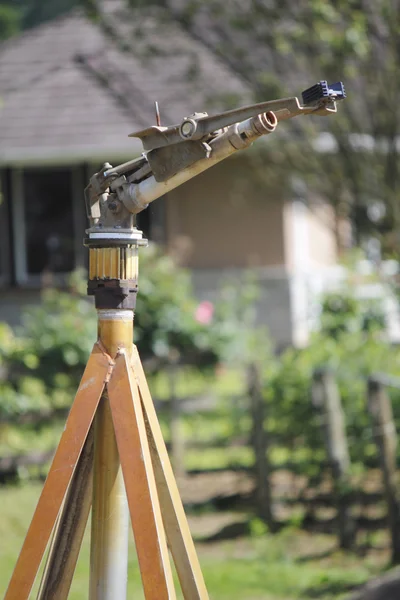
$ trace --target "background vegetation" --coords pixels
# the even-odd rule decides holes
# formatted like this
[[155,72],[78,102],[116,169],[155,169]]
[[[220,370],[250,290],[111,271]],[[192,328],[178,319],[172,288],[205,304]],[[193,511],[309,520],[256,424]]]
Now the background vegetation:
[[[378,521],[385,514],[372,429],[366,410],[366,377],[377,370],[400,377],[400,349],[389,345],[382,334],[382,316],[379,306],[359,302],[351,286],[323,298],[320,330],[305,350],[289,349],[277,357],[266,333],[256,326],[253,307],[258,293],[250,275],[242,293],[228,284],[218,306],[208,307],[210,319],[199,318],[187,273],[176,268],[169,259],[147,250],[143,256],[135,335],[150,376],[152,390],[163,409],[171,395],[170,366],[178,367],[174,390],[184,403],[194,397],[211,397],[211,407],[184,412],[181,419],[185,441],[184,466],[194,485],[197,474],[202,477],[198,492],[211,485],[208,476],[233,477],[232,489],[224,483],[198,501],[183,491],[197,538],[212,598],[336,598],[387,566],[387,535],[383,529],[361,527],[354,553],[338,552],[332,519],[331,486],[319,412],[311,401],[310,389],[313,370],[328,365],[335,373],[345,411],[352,466],[351,488],[360,500],[355,509],[361,522]],[[268,161],[271,169],[300,197],[322,192],[335,209],[338,239],[342,216],[352,224],[352,242],[365,247],[371,259],[399,258],[399,104],[400,2],[389,0],[374,3],[367,0],[231,1],[213,0],[184,2],[131,0],[125,4],[132,10],[162,10],[209,45],[215,33],[219,42],[215,49],[249,84],[257,100],[290,94],[317,79],[344,80],[349,96],[338,116],[321,126],[319,122],[293,123],[285,141],[285,153],[272,143]],[[42,305],[28,309],[18,330],[0,323],[0,476],[3,516],[0,525],[2,539],[0,585],[4,590],[40,489],[37,479],[42,480],[96,334],[95,310],[85,296],[82,274],[71,279],[69,291],[45,290]],[[254,435],[245,370],[254,363],[260,368],[262,401],[266,415],[264,425],[269,443],[268,459],[276,493],[273,499],[277,530],[274,535],[256,515],[254,496]],[[0,39],[4,40],[79,5],[94,18],[104,20],[101,3],[93,0],[10,0],[0,3]],[[86,539],[72,597],[85,598],[88,546]],[[400,424],[400,393],[394,388],[390,390],[396,424]],[[132,592],[138,581],[137,566],[133,558],[130,566]],[[161,410],[162,425],[169,443],[168,410]],[[368,506],[363,504],[370,485],[375,495]],[[216,516],[215,526],[204,532]]]
[[[255,327],[254,306],[258,291],[250,273],[242,295],[228,282],[208,324],[196,320],[198,306],[192,295],[187,273],[154,250],[143,252],[136,336],[148,364],[152,390],[159,403],[166,440],[170,442],[169,413],[161,408],[171,395],[168,372],[172,360],[176,370],[175,392],[180,399],[208,396],[213,399],[212,407],[182,413],[181,422],[185,447],[184,470],[191,476],[183,490],[212,597],[247,599],[320,597],[327,599],[344,594],[384,568],[388,559],[385,533],[359,532],[358,549],[351,557],[338,550],[334,524],[318,530],[319,512],[304,502],[304,493],[319,494],[330,480],[319,412],[312,403],[310,391],[313,369],[327,364],[335,370],[345,408],[352,463],[354,489],[361,493],[377,460],[366,407],[366,376],[379,369],[400,376],[400,351],[389,346],[382,334],[382,317],[377,307],[357,301],[351,288],[343,288],[343,293],[326,296],[322,304],[321,328],[305,350],[289,349],[277,357],[266,332]],[[35,480],[43,478],[51,450],[55,447],[70,403],[95,337],[95,310],[83,293],[82,274],[73,275],[70,293],[45,289],[42,305],[27,310],[20,330],[12,331],[6,324],[1,324],[0,437],[0,456],[21,456],[44,452],[45,459],[37,464],[19,462],[15,470],[1,473],[8,485],[1,490],[2,504],[9,517],[2,520],[3,535],[8,541],[1,555],[0,586],[5,586],[40,488]],[[246,375],[247,366],[255,362],[261,367],[263,400],[267,416],[264,424],[269,440],[269,456],[273,477],[284,477],[274,493],[274,512],[278,527],[274,535],[258,516],[253,499],[252,471],[255,459]],[[71,597],[82,598],[85,588],[89,542],[86,538]],[[207,479],[215,473],[217,479],[225,473],[237,473],[229,491]],[[137,563],[131,557],[131,590],[138,590]],[[397,421],[400,417],[400,393],[392,396]],[[189,494],[193,484],[203,490],[199,500]],[[240,491],[243,476],[248,483],[247,492]],[[195,483],[195,477],[203,477],[203,483]],[[301,490],[291,493],[301,481]]]

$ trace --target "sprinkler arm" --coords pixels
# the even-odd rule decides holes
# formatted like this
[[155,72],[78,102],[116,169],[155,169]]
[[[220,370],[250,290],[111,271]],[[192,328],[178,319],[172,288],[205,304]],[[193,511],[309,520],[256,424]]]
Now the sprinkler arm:
[[326,116],[336,112],[336,102],[346,97],[342,82],[330,85],[325,80],[302,92],[302,103],[295,97],[274,100],[251,105],[210,116],[206,113],[196,113],[183,119],[180,124],[168,127],[152,126],[129,135],[142,141],[144,152],[140,157],[114,167],[106,163],[101,170],[92,177],[85,191],[87,210],[91,225],[88,234],[101,229],[105,233],[117,229],[125,231],[133,229],[132,216],[142,211],[151,202],[239,150],[248,147],[258,137],[272,133],[279,122],[300,115],[311,114]]
[[210,116],[206,113],[196,113],[190,117],[185,118],[180,125],[169,127],[152,126],[143,130],[130,134],[129,137],[135,137],[142,140],[143,146],[146,151],[182,142],[189,139],[194,140],[200,140],[212,133],[233,124],[266,112],[274,112],[278,121],[284,120],[303,114],[314,114],[326,116],[337,111],[334,97],[329,96],[303,106],[296,97],[273,100],[247,106]]

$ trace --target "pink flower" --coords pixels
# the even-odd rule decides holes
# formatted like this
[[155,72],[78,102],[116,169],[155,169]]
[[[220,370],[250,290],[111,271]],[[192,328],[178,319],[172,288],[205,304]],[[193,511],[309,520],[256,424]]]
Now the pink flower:
[[195,313],[195,318],[200,324],[208,325],[212,320],[214,312],[214,306],[212,302],[208,301],[202,301],[198,306]]

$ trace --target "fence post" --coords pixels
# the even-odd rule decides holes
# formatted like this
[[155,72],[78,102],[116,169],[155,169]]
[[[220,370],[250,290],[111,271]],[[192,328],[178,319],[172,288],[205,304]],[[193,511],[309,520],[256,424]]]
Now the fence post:
[[400,563],[400,512],[399,497],[397,489],[396,462],[397,435],[393,417],[391,401],[383,383],[377,376],[370,376],[368,379],[368,409],[372,419],[373,425],[373,432],[378,451],[379,459],[383,477],[384,492],[388,509],[388,517],[390,530],[392,550],[391,560],[394,565]]
[[265,521],[271,531],[274,531],[276,524],[273,516],[272,505],[272,499],[270,479],[270,466],[268,456],[268,438],[264,427],[265,411],[265,407],[262,395],[262,386],[259,368],[255,363],[250,363],[247,368],[248,390],[252,420],[252,443],[255,454],[256,498],[256,507],[258,516]]
[[185,474],[184,461],[184,442],[182,429],[181,408],[181,404],[177,392],[177,376],[178,368],[177,364],[171,361],[167,368],[167,372],[169,384],[169,399],[170,405],[169,418],[171,453],[171,463],[176,477],[181,477]]
[[348,549],[353,546],[356,533],[356,523],[351,513],[350,496],[350,460],[345,427],[345,419],[338,387],[332,370],[326,367],[315,370],[313,374],[312,393],[312,400],[314,405],[322,411],[322,429],[329,461],[332,470],[334,494],[336,503],[339,534],[339,543],[341,548]]

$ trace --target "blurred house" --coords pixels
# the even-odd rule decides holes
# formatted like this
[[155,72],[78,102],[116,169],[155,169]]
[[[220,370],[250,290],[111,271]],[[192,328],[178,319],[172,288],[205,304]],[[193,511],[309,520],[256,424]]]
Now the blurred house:
[[[104,23],[91,21],[79,10],[40,26],[0,45],[0,164],[1,186],[0,225],[0,319],[17,322],[23,305],[38,299],[41,286],[51,281],[62,281],[62,276],[86,262],[86,251],[82,245],[86,221],[84,212],[83,189],[90,176],[105,161],[118,164],[142,152],[140,144],[128,134],[155,122],[154,100],[160,103],[162,123],[173,124],[195,111],[215,112],[253,101],[248,86],[210,46],[187,33],[178,22],[146,16],[131,27],[131,20],[111,8]],[[306,343],[310,322],[310,311],[315,293],[326,279],[335,276],[337,248],[333,216],[327,204],[316,202],[309,210],[302,185],[286,186],[285,190],[255,174],[254,149],[242,155],[238,154],[155,202],[139,218],[139,225],[151,239],[162,244],[192,271],[195,288],[200,299],[214,298],[226,274],[234,277],[239,286],[244,271],[250,267],[258,272],[261,288],[260,320],[268,325],[272,335],[279,345]]]

